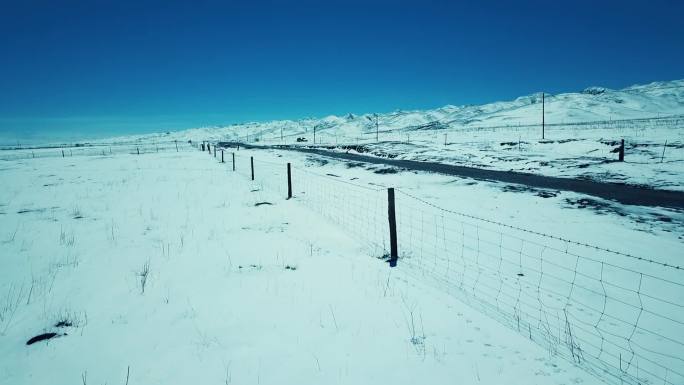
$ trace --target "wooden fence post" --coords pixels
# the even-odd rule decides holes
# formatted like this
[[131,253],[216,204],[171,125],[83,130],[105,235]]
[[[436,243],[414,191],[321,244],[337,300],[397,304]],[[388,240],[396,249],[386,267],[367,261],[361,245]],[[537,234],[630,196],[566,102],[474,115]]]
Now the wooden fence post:
[[394,188],[388,188],[388,213],[390,236],[390,258],[389,262],[391,268],[397,266],[398,252],[397,239],[396,222],[395,199]]
[[139,149],[139,147],[136,147],[137,153],[138,156],[140,154]]
[[287,163],[287,172],[288,192],[288,198],[286,199],[291,199],[292,197],[292,191],[291,172],[291,164],[289,163]]
[[177,140],[173,141],[175,142],[175,146],[178,153],[178,145]]
[[62,149],[62,153],[63,159],[65,156],[64,149],[63,151]]
[[624,139],[622,139],[621,142],[621,144],[619,148],[619,161],[622,162],[624,161]]
[[254,167],[253,156],[250,157],[251,171],[251,179],[253,182],[254,178]]
[[235,154],[233,151],[232,156],[232,168],[234,172],[235,170]]

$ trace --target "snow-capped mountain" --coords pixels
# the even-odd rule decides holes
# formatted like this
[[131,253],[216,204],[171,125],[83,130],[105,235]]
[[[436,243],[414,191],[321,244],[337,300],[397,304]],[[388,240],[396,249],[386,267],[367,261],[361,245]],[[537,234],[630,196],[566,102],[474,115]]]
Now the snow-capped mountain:
[[[556,94],[544,94],[544,115],[546,125],[630,119],[653,118],[684,114],[684,79],[631,86],[620,90],[592,86],[579,92]],[[481,105],[446,106],[430,110],[395,111],[377,114],[378,129],[382,131],[395,130],[407,131],[448,128],[452,129],[477,127],[541,125],[542,113],[542,93],[529,94],[510,101],[502,101]],[[167,139],[172,140],[254,140],[279,138],[281,134],[286,138],[309,134],[316,128],[319,132],[344,138],[351,138],[375,133],[376,113],[350,114],[342,116],[332,116],[294,120],[279,120],[197,128],[161,134],[136,135],[116,139],[123,140]]]

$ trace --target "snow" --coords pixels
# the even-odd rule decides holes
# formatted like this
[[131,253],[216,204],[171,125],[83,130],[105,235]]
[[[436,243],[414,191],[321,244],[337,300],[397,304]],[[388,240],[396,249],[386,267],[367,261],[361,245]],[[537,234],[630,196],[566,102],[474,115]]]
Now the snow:
[[[130,369],[130,384],[217,383],[442,383],[451,381],[496,384],[513,378],[522,383],[557,384],[597,381],[579,368],[554,356],[525,338],[401,269],[391,271],[383,261],[368,255],[364,246],[340,227],[316,214],[300,201],[263,189],[202,153],[194,151],[17,160],[2,162],[0,200],[0,291],[3,304],[18,304],[0,322],[0,383],[17,384],[88,383],[123,383]],[[26,346],[27,339],[48,330],[68,335]],[[149,273],[143,294],[140,273],[149,262]],[[64,317],[75,323],[72,327],[58,328],[53,325]]]
[[[684,214],[676,210],[625,205],[568,192],[472,180],[320,157],[283,149],[275,145],[312,146],[364,154],[640,185],[680,191],[684,190],[684,79],[612,90],[596,86],[577,93],[545,95],[545,140],[540,139],[541,93],[480,106],[447,106],[432,110],[378,114],[380,140],[376,142],[374,113],[198,128],[161,134],[130,136],[50,146],[8,146],[0,152],[0,370],[2,384],[119,383],[142,384],[205,383],[485,383],[563,384],[572,383],[678,384],[684,382],[684,281],[681,256]],[[398,267],[388,268],[387,187],[396,188],[399,258]],[[256,150],[224,148],[225,163],[195,147],[202,141],[254,141],[274,147]],[[26,346],[26,340],[45,332],[59,333],[58,337]],[[286,162],[291,164],[294,198],[287,200]],[[625,139],[626,162],[616,162],[619,140]],[[254,159],[256,181],[251,181],[250,158]],[[66,319],[72,326],[56,327]]]

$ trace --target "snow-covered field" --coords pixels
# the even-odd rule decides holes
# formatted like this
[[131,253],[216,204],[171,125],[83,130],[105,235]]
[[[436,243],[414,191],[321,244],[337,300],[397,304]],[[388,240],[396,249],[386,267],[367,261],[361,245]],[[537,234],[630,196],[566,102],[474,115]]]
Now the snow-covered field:
[[[623,206],[566,192],[531,190],[513,186],[327,160],[285,151],[236,151],[236,172],[232,172],[232,149],[227,150],[224,165],[209,154],[168,145],[157,152],[155,143],[138,154],[132,147],[96,150],[89,156],[49,153],[34,158],[26,151],[7,151],[7,160],[0,162],[0,358],[0,384],[89,383],[131,384],[242,383],[483,383],[558,384],[611,382],[680,384],[684,377],[682,270],[666,266],[681,265],[684,214],[670,210]],[[386,187],[396,187],[400,260],[392,270],[382,258],[388,247]],[[286,200],[285,162],[292,163],[294,199]],[[58,333],[57,337],[26,346],[27,340],[42,333]],[[250,156],[255,158],[255,182],[250,181]],[[538,233],[556,235],[568,240],[552,239]],[[591,249],[578,243],[594,244],[602,249]]]
[[[132,384],[243,383],[444,383],[452,381],[497,384],[513,379],[521,384],[593,382],[597,380],[570,364],[549,355],[545,350],[432,287],[363,253],[361,244],[344,231],[294,200],[288,201],[251,183],[246,177],[208,159],[199,151],[157,154],[35,159],[4,162],[0,171],[0,301],[0,382],[4,384],[111,383]],[[58,333],[58,337],[26,346],[27,339],[45,332]]]

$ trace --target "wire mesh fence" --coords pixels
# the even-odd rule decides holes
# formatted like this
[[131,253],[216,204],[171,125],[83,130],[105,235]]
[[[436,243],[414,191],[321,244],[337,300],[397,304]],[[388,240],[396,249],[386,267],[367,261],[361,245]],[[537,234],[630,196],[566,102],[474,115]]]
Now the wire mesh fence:
[[[640,257],[583,242],[563,238],[443,208],[398,188],[395,201],[399,252],[398,268],[407,274],[452,293],[461,300],[518,332],[548,350],[550,354],[566,358],[609,383],[632,384],[683,384],[684,378],[684,267],[660,261],[654,256]],[[372,257],[387,258],[389,253],[388,204],[387,190],[376,186],[356,184],[333,174],[325,174],[295,165],[292,169],[292,185],[294,198],[307,208],[320,214],[341,227],[367,248]],[[254,164],[254,184],[287,199],[287,160],[276,163],[239,155],[235,171],[250,179]]]
[[62,157],[87,156],[104,156],[120,154],[143,154],[163,152],[177,152],[197,149],[192,144],[176,141],[169,141],[159,142],[145,141],[134,143],[110,143],[54,147],[16,148],[11,147],[0,150],[0,160],[10,161],[11,160],[32,159]]
[[525,230],[443,209],[399,190],[397,206],[401,264],[410,266],[415,274],[424,277],[457,294],[468,303],[516,330],[546,348],[553,354],[564,356],[601,377],[619,383],[681,383],[684,379],[684,287],[681,282],[682,271],[679,267],[635,257],[582,243]]

